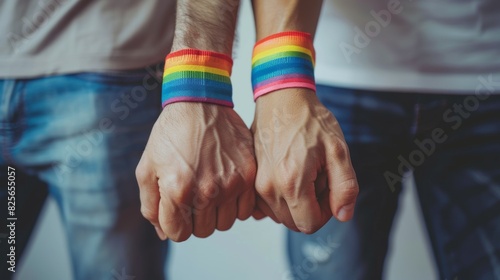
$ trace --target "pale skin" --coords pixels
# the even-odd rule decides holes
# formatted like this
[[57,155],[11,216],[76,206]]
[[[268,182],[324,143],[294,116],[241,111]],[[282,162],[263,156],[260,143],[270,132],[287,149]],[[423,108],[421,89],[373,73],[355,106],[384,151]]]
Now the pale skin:
[[[141,209],[143,214],[155,227],[160,238],[181,242],[193,235],[206,238],[217,229],[222,231],[230,229],[236,219],[245,220],[253,214],[257,219],[267,216],[293,230],[309,233],[315,232],[333,216],[342,221],[347,221],[352,217],[358,189],[355,173],[350,162],[349,152],[340,128],[334,117],[319,101],[312,90],[297,88],[276,91],[261,97],[257,101],[254,122],[250,131],[232,108],[212,104],[180,102],[167,105],[154,126],[147,145],[136,171],[140,189]],[[239,0],[179,0],[177,12],[177,25],[172,52],[186,47],[231,54]],[[287,30],[297,30],[314,34],[322,1],[284,0],[254,0],[253,4],[258,39]],[[271,122],[274,117],[279,119],[279,126]]]
[[[254,122],[252,128],[256,158],[259,167],[255,184],[258,195],[257,204],[264,214],[274,217],[290,229],[311,234],[320,228],[333,216],[341,221],[347,221],[352,218],[355,202],[359,189],[355,173],[350,160],[348,148],[339,125],[335,118],[319,101],[314,93],[310,89],[296,88],[276,91],[257,99]],[[279,32],[290,30],[297,30],[315,34],[322,1],[284,0],[252,0],[253,4],[258,40]],[[275,112],[289,113],[289,121],[282,121],[283,128],[275,131],[265,138],[261,131],[267,127]]]

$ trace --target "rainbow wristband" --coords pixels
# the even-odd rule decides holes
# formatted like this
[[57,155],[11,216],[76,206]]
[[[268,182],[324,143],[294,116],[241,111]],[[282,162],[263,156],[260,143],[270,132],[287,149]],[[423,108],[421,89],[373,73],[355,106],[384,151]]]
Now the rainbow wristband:
[[296,31],[288,31],[275,34],[258,41],[255,45],[253,53],[252,64],[252,81],[254,96],[254,100],[261,96],[274,91],[285,88],[307,88],[316,91],[314,76],[315,53],[312,39],[310,34]]
[[219,53],[209,51],[190,49],[185,49],[168,54],[166,58],[163,77],[162,94],[162,107],[175,102],[201,102],[233,107],[232,96],[232,87],[230,78],[233,62],[229,56]]

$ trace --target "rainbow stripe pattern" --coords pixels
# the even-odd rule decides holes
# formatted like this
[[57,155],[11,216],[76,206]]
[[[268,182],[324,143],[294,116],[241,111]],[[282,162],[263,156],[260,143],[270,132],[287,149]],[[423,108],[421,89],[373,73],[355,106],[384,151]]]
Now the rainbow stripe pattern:
[[256,43],[254,48],[252,62],[252,83],[254,95],[254,100],[261,96],[274,91],[285,88],[307,88],[316,91],[314,76],[315,53],[312,38],[309,33],[294,31],[287,31],[272,35],[261,40]]
[[177,102],[201,102],[233,107],[232,96],[232,87],[230,78],[233,62],[229,56],[219,53],[209,51],[192,49],[184,49],[169,54],[166,58],[163,77],[162,94],[162,106]]

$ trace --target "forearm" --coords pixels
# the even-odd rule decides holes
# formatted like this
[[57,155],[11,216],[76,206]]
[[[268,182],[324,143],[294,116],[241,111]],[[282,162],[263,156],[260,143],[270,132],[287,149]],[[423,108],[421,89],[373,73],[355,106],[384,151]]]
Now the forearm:
[[177,0],[177,10],[175,34],[173,43],[172,52],[182,49],[189,48],[213,51],[231,56],[233,42],[235,31],[238,9],[240,0]]
[[316,29],[322,4],[322,0],[252,0],[257,36],[257,40],[259,40],[270,35],[280,32],[292,30],[306,32],[314,36]]
[[348,149],[337,121],[334,117],[320,102],[315,94],[314,66],[315,56],[312,37],[315,32],[322,2],[321,0],[253,0],[254,13],[258,40],[254,48],[252,63],[252,82],[256,107],[255,119],[252,126],[255,153],[258,169],[255,186],[258,196],[257,205],[262,213],[271,217],[293,230],[311,234],[318,230],[334,216],[341,221],[346,221],[352,218],[358,189],[355,173],[350,161]]
[[232,108],[232,88],[230,78],[232,66],[231,54],[238,10],[239,0],[178,0],[175,35],[171,52],[166,58],[162,89],[162,103],[164,108],[153,128],[147,145],[136,171],[138,181],[140,188],[141,212],[154,225],[159,237],[164,240],[168,238],[178,242],[186,240],[192,235],[199,237],[207,237],[217,229],[223,231],[228,230],[237,218],[244,220],[250,217],[255,207],[255,191],[254,186],[256,167],[251,133],[243,121]]

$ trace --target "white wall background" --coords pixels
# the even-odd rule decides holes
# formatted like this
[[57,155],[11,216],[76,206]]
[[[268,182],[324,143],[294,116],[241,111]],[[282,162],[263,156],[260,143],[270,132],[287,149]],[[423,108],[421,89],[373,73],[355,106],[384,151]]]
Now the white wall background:
[[[268,219],[257,222],[252,219],[244,222],[237,222],[229,232],[218,232],[206,239],[191,238],[186,242],[171,246],[168,273],[170,280],[212,279],[223,280],[235,279],[242,280],[281,280],[287,271],[285,255],[284,227],[275,224]],[[392,280],[404,279],[408,280],[437,279],[432,257],[421,218],[414,188],[414,184],[411,182],[405,185],[401,199],[400,210],[397,216],[392,236],[391,247],[387,261],[385,279]],[[61,222],[56,205],[53,200],[49,199],[38,222],[37,228],[16,274],[16,280],[32,280],[36,279],[65,280],[72,280],[68,252]],[[255,38],[249,1],[243,1],[238,30],[238,38],[235,64],[233,72],[233,80],[235,108],[249,126],[253,118],[254,104],[252,98],[250,79],[250,68],[251,52]]]

